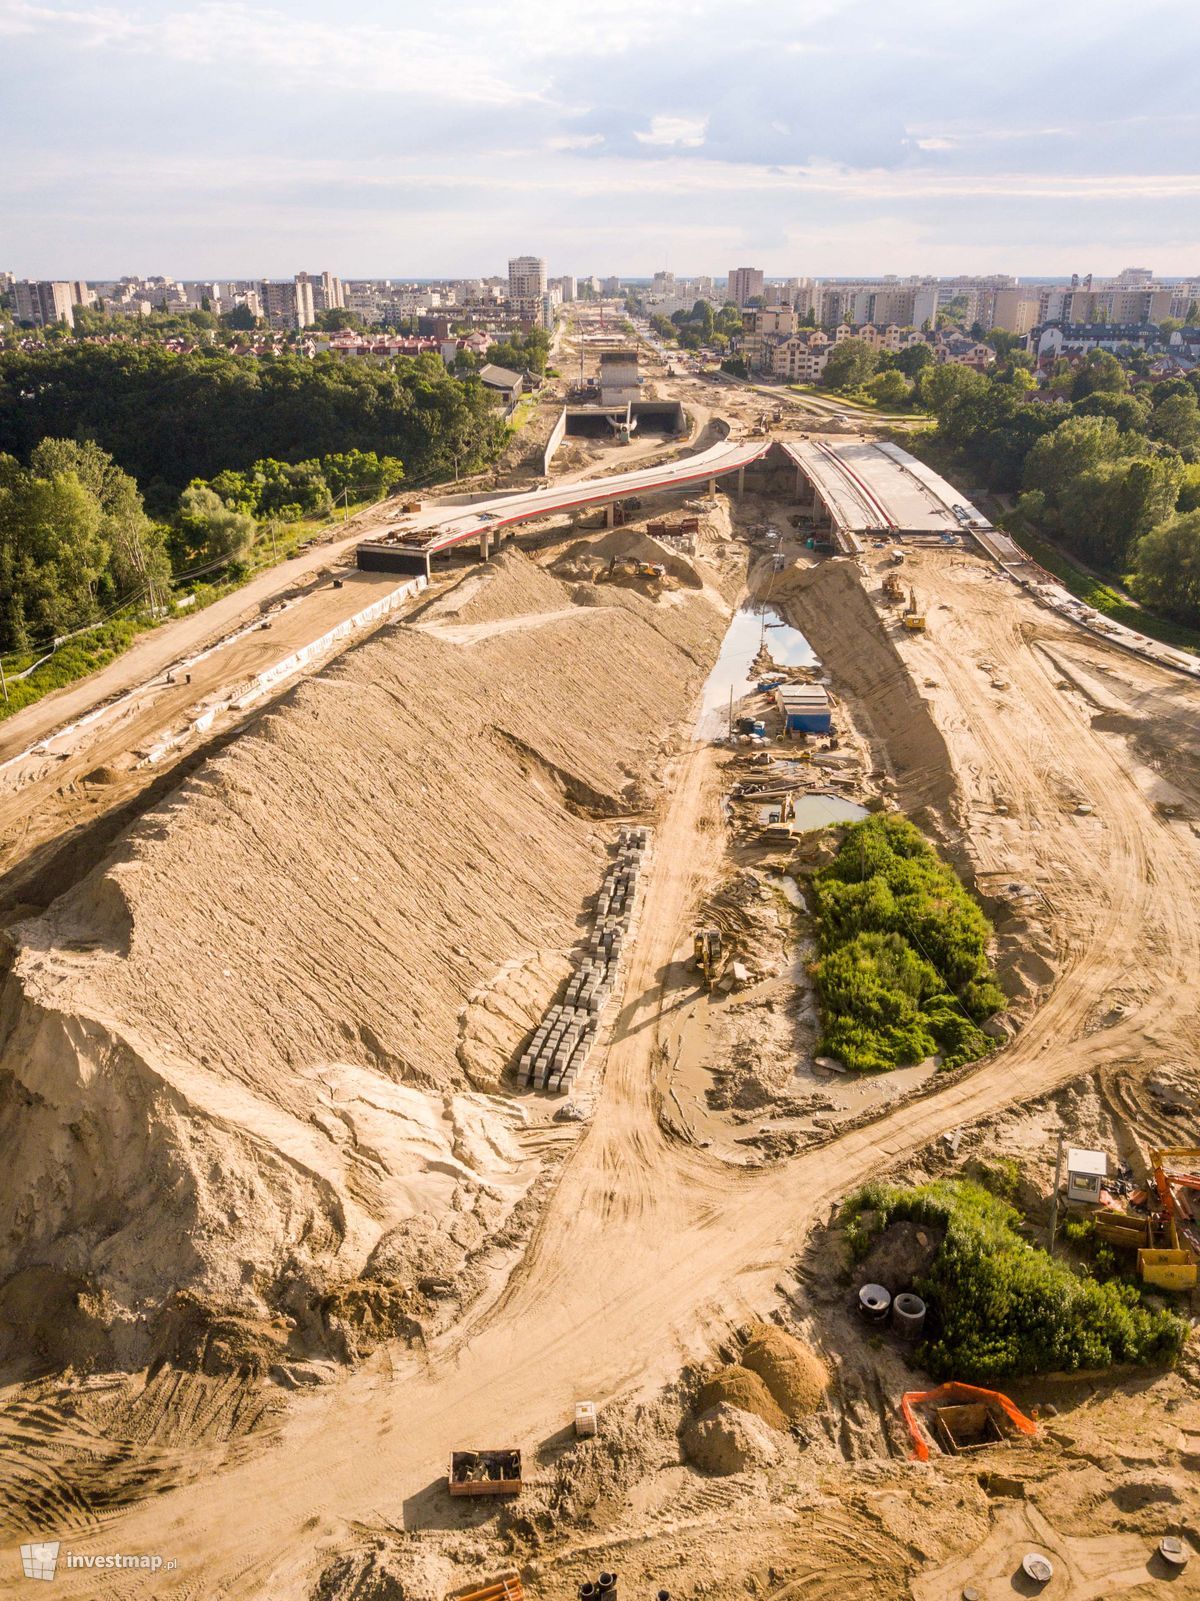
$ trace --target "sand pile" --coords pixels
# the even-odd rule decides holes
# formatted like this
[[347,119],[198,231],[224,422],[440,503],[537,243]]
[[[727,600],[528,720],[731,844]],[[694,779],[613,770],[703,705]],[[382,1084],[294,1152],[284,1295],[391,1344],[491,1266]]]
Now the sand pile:
[[682,1443],[687,1459],[703,1472],[718,1475],[728,1475],[773,1465],[780,1457],[780,1446],[771,1428],[759,1417],[731,1405],[718,1404],[693,1419],[683,1432]]
[[761,1376],[739,1365],[731,1365],[723,1368],[703,1384],[698,1393],[695,1408],[696,1414],[703,1414],[715,1407],[726,1406],[754,1416],[773,1429],[779,1431],[787,1427],[787,1418]]
[[815,567],[795,565],[775,577],[772,598],[790,622],[804,633],[833,681],[834,690],[855,701],[855,716],[872,741],[875,760],[895,774],[898,804],[909,813],[925,805],[944,815],[952,802],[954,770],[945,741],[862,584],[857,564],[848,559],[826,561]]
[[748,1341],[740,1357],[741,1364],[759,1377],[782,1413],[792,1422],[816,1410],[823,1397],[830,1378],[825,1366],[810,1348],[773,1324],[752,1325]]
[[14,1156],[0,1195],[0,1281],[32,1265],[85,1280],[104,1296],[118,1348],[132,1361],[146,1341],[144,1312],[185,1286],[227,1310],[259,1317],[371,1271],[406,1280],[439,1244],[438,1273],[488,1239],[528,1186],[512,1113],[491,1097],[519,1041],[549,997],[601,875],[612,817],[654,786],[674,731],[685,722],[726,620],[705,596],[686,596],[666,614],[629,591],[581,608],[567,586],[511,551],[463,598],[459,614],[388,627],[311,678],[119,839],[109,857],[46,912],[14,929],[18,949],[0,1001],[0,1139]]

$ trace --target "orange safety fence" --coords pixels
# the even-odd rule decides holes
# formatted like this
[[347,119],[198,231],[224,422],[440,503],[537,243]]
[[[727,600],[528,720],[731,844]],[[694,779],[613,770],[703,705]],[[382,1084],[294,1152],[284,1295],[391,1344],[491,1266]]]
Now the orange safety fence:
[[954,1396],[996,1403],[1019,1431],[1028,1435],[1036,1435],[1037,1424],[1022,1413],[1009,1398],[1001,1393],[957,1381],[951,1381],[932,1390],[921,1392],[907,1392],[902,1397],[901,1408],[914,1444],[913,1460],[929,1461],[930,1452],[913,1409],[914,1404],[942,1400]]

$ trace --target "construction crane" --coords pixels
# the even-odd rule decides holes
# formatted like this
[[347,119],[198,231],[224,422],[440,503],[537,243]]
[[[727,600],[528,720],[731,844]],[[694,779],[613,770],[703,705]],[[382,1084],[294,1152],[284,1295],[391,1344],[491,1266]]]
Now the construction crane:
[[723,942],[720,930],[716,928],[708,928],[695,931],[693,939],[694,964],[703,974],[706,988],[711,990],[719,978],[723,948]]

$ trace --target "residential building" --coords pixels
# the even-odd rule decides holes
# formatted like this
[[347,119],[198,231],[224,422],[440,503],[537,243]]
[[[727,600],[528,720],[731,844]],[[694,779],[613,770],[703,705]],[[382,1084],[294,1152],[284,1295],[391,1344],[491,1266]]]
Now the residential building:
[[800,329],[775,344],[772,353],[772,369],[775,375],[793,382],[815,382],[820,378],[830,351],[836,342],[821,329]]
[[743,313],[743,331],[739,349],[750,368],[772,370],[774,346],[792,334],[796,327],[796,315],[791,305],[749,308]]
[[297,330],[310,326],[315,318],[314,298],[312,281],[307,273],[297,273],[293,282],[281,281],[266,281],[262,282],[261,301],[264,312],[271,326],[284,329]]
[[961,335],[953,335],[948,338],[939,338],[934,346],[934,355],[936,363],[962,365],[983,372],[996,361],[995,352],[986,343],[979,343]]
[[314,309],[319,310],[345,309],[345,296],[344,287],[340,278],[327,271],[323,271],[313,285]]
[[500,395],[506,407],[511,408],[522,392],[524,381],[523,375],[492,364],[481,366],[478,376],[483,386]]
[[570,275],[565,275],[557,280],[563,302],[574,302],[577,297],[577,285],[575,277]]
[[1034,291],[1021,288],[1006,288],[994,291],[989,297],[981,320],[989,331],[994,328],[1002,329],[1014,334],[1025,335],[1037,324],[1039,309],[1039,295]]
[[751,299],[762,299],[764,291],[764,274],[762,270],[748,267],[730,269],[727,284],[727,300],[741,308],[746,307]]
[[620,298],[622,291],[620,278],[614,275],[604,279],[601,286],[601,295],[606,298]]
[[941,287],[935,283],[919,285],[914,291],[911,321],[913,326],[919,329],[935,328],[938,308],[941,295]]
[[13,285],[16,321],[40,326],[49,326],[62,322],[74,327],[75,288],[71,283],[60,281],[40,281],[18,280]]
[[541,317],[542,301],[547,289],[546,265],[543,259],[530,256],[510,258],[508,265],[508,299],[513,308],[525,315]]

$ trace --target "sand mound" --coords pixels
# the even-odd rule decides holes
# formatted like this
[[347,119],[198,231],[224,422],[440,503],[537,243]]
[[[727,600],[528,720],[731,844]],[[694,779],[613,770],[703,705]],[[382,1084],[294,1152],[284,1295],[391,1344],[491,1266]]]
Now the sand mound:
[[[611,817],[651,790],[724,631],[723,613],[705,597],[688,595],[667,611],[631,592],[612,593],[598,609],[574,606],[570,587],[510,550],[443,617],[390,625],[307,680],[117,839],[110,855],[40,916],[14,927],[15,955],[0,997],[0,1142],[15,1158],[0,1198],[0,1281],[34,1266],[107,1292],[117,1362],[146,1360],[147,1313],[182,1288],[198,1293],[223,1315],[259,1318],[317,1308],[326,1292],[366,1277],[403,1288],[429,1273],[447,1277],[495,1238],[539,1171],[519,1142],[521,1117],[489,1094],[549,999],[603,870]],[[12,1327],[27,1321],[19,1293],[0,1312]]]
[[787,1418],[773,1397],[762,1377],[746,1368],[739,1366],[729,1366],[722,1369],[703,1384],[698,1394],[695,1409],[697,1413],[705,1413],[716,1407],[728,1406],[753,1415],[775,1430],[784,1430],[787,1426]]
[[779,1459],[780,1451],[776,1438],[766,1423],[759,1417],[730,1405],[718,1404],[693,1419],[684,1430],[682,1444],[687,1458],[704,1473],[727,1475],[770,1466]]
[[770,1324],[752,1325],[749,1338],[740,1358],[742,1365],[760,1378],[784,1415],[794,1421],[812,1412],[820,1403],[828,1384],[828,1374],[824,1365],[811,1349],[784,1331]]
[[683,586],[694,589],[702,588],[702,580],[693,563],[657,540],[634,528],[619,528],[593,540],[581,540],[567,547],[554,561],[551,570],[564,577],[577,579],[608,568],[611,561],[635,560],[662,566],[670,576]]

